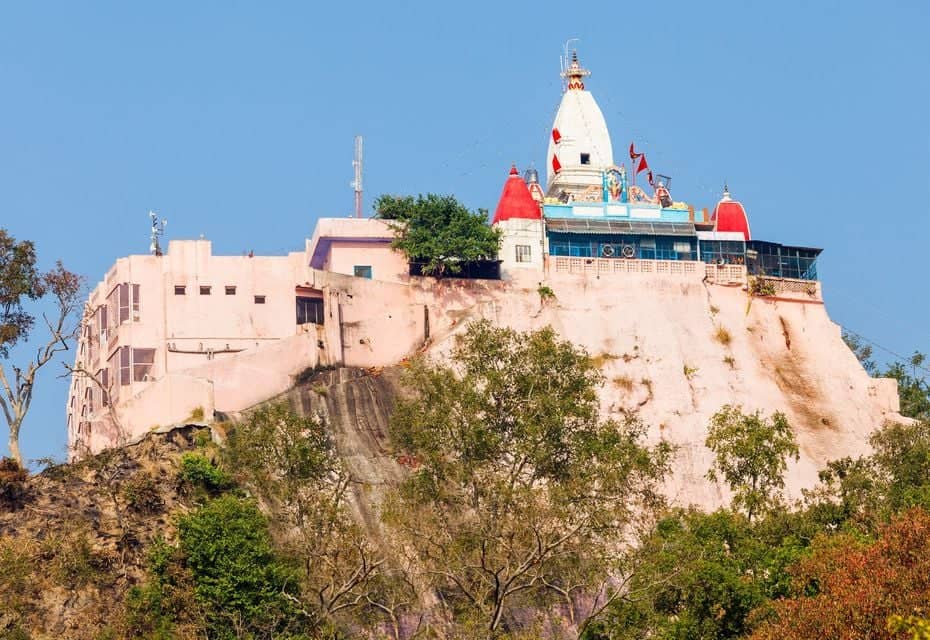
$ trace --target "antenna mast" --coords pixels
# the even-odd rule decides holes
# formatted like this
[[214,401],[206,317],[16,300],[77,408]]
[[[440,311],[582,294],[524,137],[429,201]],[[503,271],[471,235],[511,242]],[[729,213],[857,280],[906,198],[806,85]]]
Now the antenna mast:
[[355,137],[355,147],[353,164],[355,175],[352,185],[355,192],[355,218],[362,218],[362,211],[363,189],[362,180],[363,158],[363,140],[361,135]]
[[157,256],[162,256],[163,254],[159,238],[164,235],[165,226],[167,225],[167,219],[160,219],[156,213],[156,212],[150,210],[148,215],[151,219],[150,254]]

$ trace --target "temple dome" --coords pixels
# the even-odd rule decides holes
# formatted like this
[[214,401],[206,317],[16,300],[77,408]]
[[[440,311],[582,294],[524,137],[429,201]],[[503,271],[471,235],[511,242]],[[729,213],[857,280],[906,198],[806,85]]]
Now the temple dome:
[[547,190],[551,189],[557,177],[567,184],[591,185],[596,186],[600,185],[602,171],[614,164],[611,141],[605,119],[592,94],[584,88],[583,78],[591,73],[582,68],[575,54],[571,63],[563,74],[568,83],[553,124],[547,155]]
[[742,233],[746,241],[751,240],[750,228],[747,214],[742,204],[738,201],[732,199],[729,192],[725,186],[722,199],[718,203],[714,209],[711,219],[714,223],[714,230],[720,232],[738,232]]
[[496,209],[492,224],[496,224],[511,219],[541,219],[540,205],[531,195],[526,183],[520,175],[516,167],[512,166],[509,176],[505,183],[499,202]]

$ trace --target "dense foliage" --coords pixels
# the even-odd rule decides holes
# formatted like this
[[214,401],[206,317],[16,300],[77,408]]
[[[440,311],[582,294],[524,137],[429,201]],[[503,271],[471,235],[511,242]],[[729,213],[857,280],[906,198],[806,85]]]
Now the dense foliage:
[[820,485],[806,493],[803,503],[772,506],[751,521],[741,513],[725,509],[709,514],[693,511],[675,511],[659,522],[641,546],[637,571],[630,583],[629,597],[615,602],[589,634],[588,638],[748,638],[903,638],[918,632],[930,598],[930,571],[930,430],[925,422],[912,425],[887,425],[871,437],[874,454],[854,460],[848,458],[830,462],[820,475]]
[[622,587],[609,580],[625,558],[619,540],[636,531],[661,503],[656,485],[667,471],[670,449],[664,444],[651,449],[642,444],[643,425],[632,416],[620,423],[599,418],[596,388],[603,379],[588,354],[568,342],[559,340],[550,328],[524,334],[481,322],[471,325],[452,350],[453,366],[418,359],[411,365],[404,382],[415,394],[398,402],[392,420],[392,437],[398,449],[417,462],[418,468],[397,491],[387,521],[403,533],[419,572],[418,579],[442,594],[442,602],[460,630],[492,638],[514,629],[514,609],[524,605],[562,604],[566,615],[580,624],[597,612],[598,604],[576,608],[577,598],[596,591],[611,599]]
[[439,278],[460,273],[463,263],[481,260],[495,259],[500,245],[500,231],[488,225],[487,211],[480,209],[476,212],[470,211],[453,197],[430,194],[415,197],[382,195],[376,201],[374,206],[379,218],[394,221],[392,225],[396,234],[393,247],[404,252],[410,261],[422,264],[422,273]]
[[764,418],[759,411],[746,415],[737,407],[726,405],[711,418],[705,445],[715,454],[714,463],[707,475],[710,480],[725,480],[733,493],[733,506],[744,510],[749,520],[755,515],[777,503],[784,484],[783,478],[789,456],[798,460],[799,451],[790,426],[784,414],[777,412],[769,418]]

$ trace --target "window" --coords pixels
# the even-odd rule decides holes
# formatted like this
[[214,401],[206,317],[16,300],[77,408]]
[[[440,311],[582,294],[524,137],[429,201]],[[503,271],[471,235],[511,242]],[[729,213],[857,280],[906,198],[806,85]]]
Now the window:
[[101,343],[106,342],[107,330],[108,330],[107,317],[108,308],[106,305],[102,305],[98,308],[97,317],[97,325]]
[[515,248],[516,255],[515,256],[516,262],[531,262],[531,245],[516,245]]
[[130,320],[130,310],[129,287],[129,283],[122,283],[118,285],[118,303],[119,323],[121,324]]
[[226,287],[225,285],[225,295],[235,295],[236,293],[236,286],[231,286],[227,285]]
[[109,396],[108,392],[109,388],[109,373],[108,369],[105,368],[98,370],[97,376],[102,388],[102,406],[109,406]]
[[254,298],[254,303],[257,304],[265,304],[266,299],[266,295],[255,295]]
[[121,386],[129,385],[131,381],[130,375],[131,367],[131,347],[122,346],[119,351],[119,378]]
[[580,156],[580,164],[585,165],[590,165],[590,154],[588,153],[581,153]]
[[372,267],[369,265],[356,265],[353,269],[353,274],[355,277],[359,277],[368,279],[372,279]]
[[131,302],[132,310],[132,317],[133,321],[139,321],[141,316],[141,288],[139,284],[131,284],[132,304]]
[[296,320],[298,325],[311,323],[320,325],[324,324],[323,307],[323,300],[319,298],[299,297],[296,298]]
[[199,290],[200,295],[211,295],[211,286],[206,286],[200,285]]
[[150,379],[155,357],[155,349],[148,348],[132,349],[133,371],[133,381],[140,382]]
[[186,291],[186,287],[183,285],[175,285],[174,287],[174,291],[175,295],[185,295]]

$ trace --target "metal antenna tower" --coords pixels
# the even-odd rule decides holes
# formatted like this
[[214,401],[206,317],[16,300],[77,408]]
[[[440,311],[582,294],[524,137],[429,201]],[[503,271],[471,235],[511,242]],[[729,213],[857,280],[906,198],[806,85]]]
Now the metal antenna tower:
[[353,165],[355,174],[354,180],[352,184],[355,194],[355,218],[362,218],[363,187],[362,182],[363,156],[363,140],[361,135],[355,137],[355,145]]
[[163,255],[162,249],[160,243],[159,238],[164,235],[164,231],[167,224],[167,219],[161,219],[160,221],[157,215],[154,211],[149,211],[149,216],[152,220],[150,241],[150,252],[152,255],[159,256]]

